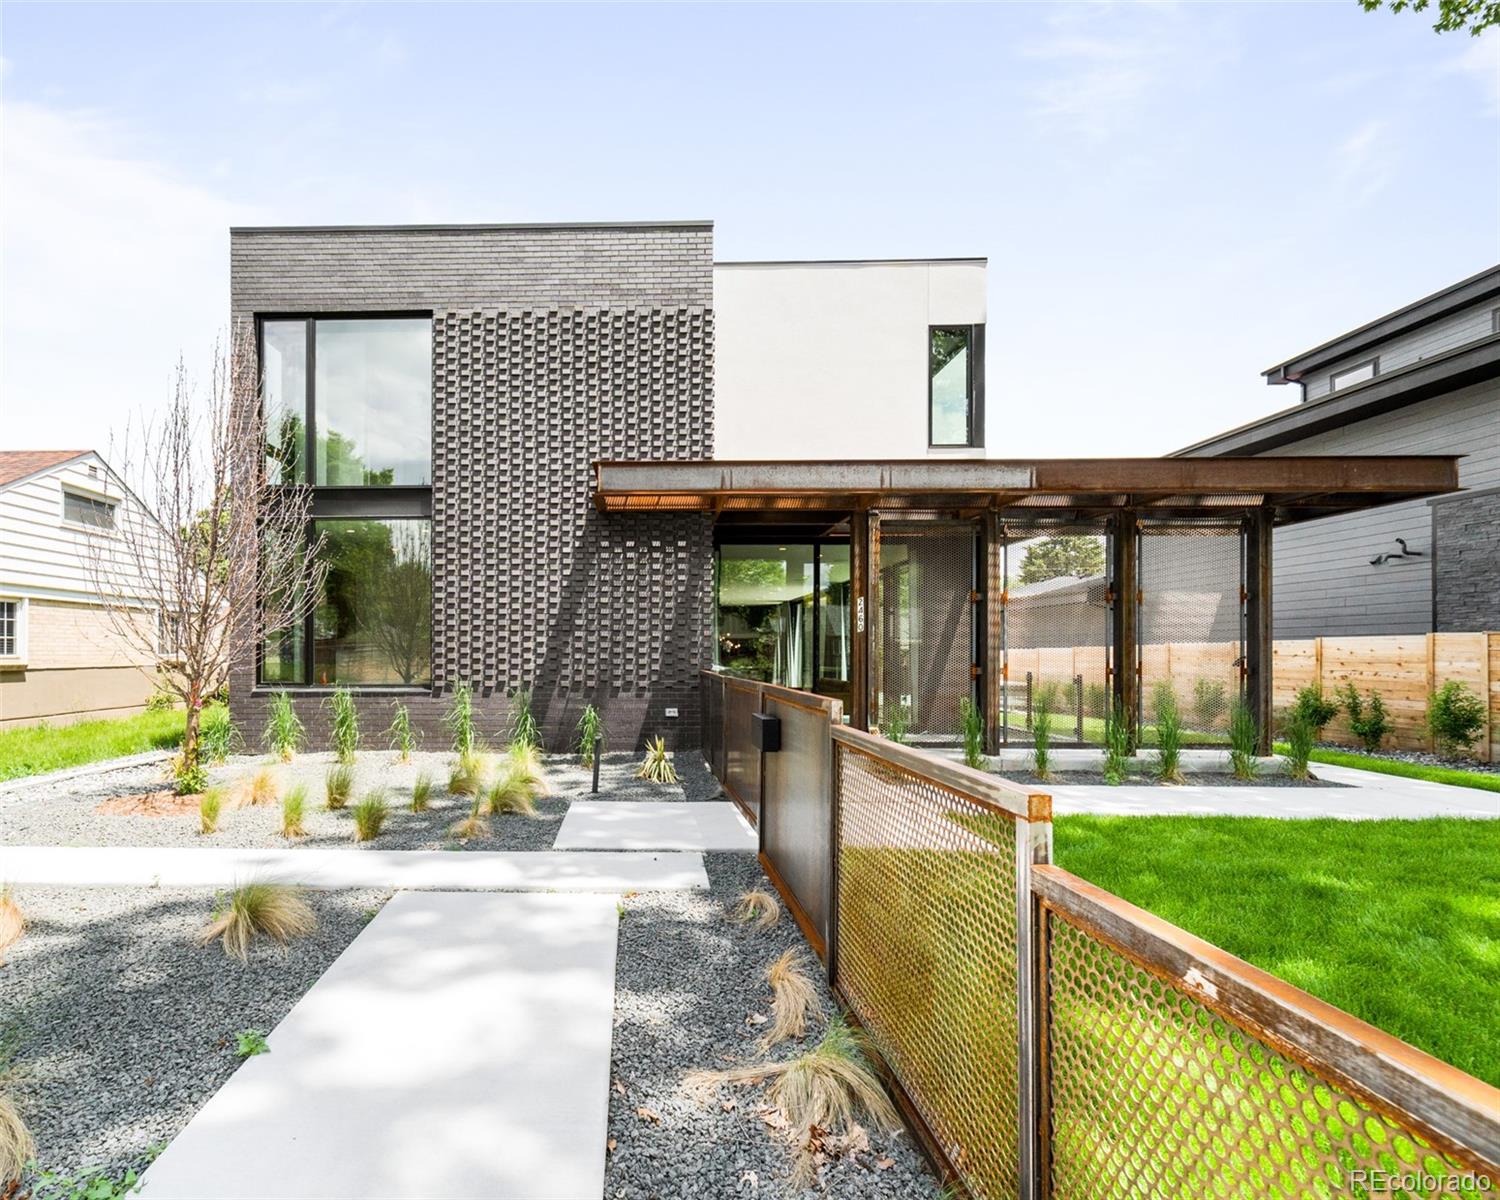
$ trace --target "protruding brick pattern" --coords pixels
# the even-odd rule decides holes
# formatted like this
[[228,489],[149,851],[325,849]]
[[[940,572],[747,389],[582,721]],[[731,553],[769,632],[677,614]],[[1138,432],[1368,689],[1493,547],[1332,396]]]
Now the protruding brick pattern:
[[1500,498],[1500,487],[1447,497],[1434,503],[1436,555],[1434,566],[1435,632],[1485,631],[1500,629]]

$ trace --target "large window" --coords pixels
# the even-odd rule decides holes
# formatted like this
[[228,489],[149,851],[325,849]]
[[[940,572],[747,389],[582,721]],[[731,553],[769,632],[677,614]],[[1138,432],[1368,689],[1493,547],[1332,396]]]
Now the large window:
[[260,681],[271,686],[426,685],[431,679],[432,570],[431,557],[431,320],[428,316],[306,317],[262,319],[260,344],[267,423],[267,464],[271,481],[312,485],[310,540],[327,566],[326,582],[305,620],[266,639],[261,649]]
[[934,447],[982,447],[983,325],[935,327],[929,328],[929,444]]
[[795,688],[846,696],[848,689],[850,646],[849,617],[849,552],[847,542],[804,542],[781,544],[723,544],[718,551],[716,609],[716,666],[733,674]]

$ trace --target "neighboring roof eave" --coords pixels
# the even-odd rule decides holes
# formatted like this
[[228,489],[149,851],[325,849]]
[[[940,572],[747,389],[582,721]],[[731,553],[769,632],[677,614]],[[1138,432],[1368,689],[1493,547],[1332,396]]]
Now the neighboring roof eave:
[[64,466],[86,457],[93,456],[109,471],[107,466],[94,450],[54,452],[63,456],[50,459],[21,475],[0,482],[0,491],[4,491],[21,485]]
[[372,233],[399,233],[599,230],[676,229],[713,229],[713,220],[697,219],[665,219],[667,220],[481,223],[338,225],[231,226],[229,231],[232,236],[291,234]]
[[1408,332],[1466,307],[1500,295],[1500,263],[1461,281],[1338,336],[1271,367],[1262,372],[1269,384],[1281,384],[1300,381],[1305,375],[1323,365],[1352,356],[1392,337]]
[[1172,452],[1169,457],[1189,457],[1209,455],[1255,455],[1333,428],[1337,428],[1500,376],[1500,333],[1350,387],[1286,408]]
[[988,258],[983,256],[961,256],[955,257],[883,258],[819,260],[720,260],[713,263],[714,268],[805,267],[865,267],[943,265],[964,265],[987,266]]

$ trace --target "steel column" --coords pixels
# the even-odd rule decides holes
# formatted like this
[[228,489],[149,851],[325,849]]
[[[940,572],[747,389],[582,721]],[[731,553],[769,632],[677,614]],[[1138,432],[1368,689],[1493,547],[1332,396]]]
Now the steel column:
[[1262,507],[1246,521],[1245,615],[1246,693],[1244,698],[1257,722],[1260,755],[1271,754],[1273,728],[1272,681],[1273,648],[1272,587],[1273,528],[1271,511]]
[[981,699],[985,723],[985,751],[992,755],[1000,752],[1004,730],[1002,722],[1002,702],[1005,666],[1003,636],[1003,623],[1006,582],[1004,572],[1004,532],[998,509],[991,508],[986,511],[983,525],[982,630],[979,642],[981,649]]
[[1139,665],[1138,635],[1139,597],[1138,557],[1139,547],[1136,513],[1130,509],[1114,516],[1111,542],[1112,636],[1112,699],[1123,712],[1133,745],[1138,735]]

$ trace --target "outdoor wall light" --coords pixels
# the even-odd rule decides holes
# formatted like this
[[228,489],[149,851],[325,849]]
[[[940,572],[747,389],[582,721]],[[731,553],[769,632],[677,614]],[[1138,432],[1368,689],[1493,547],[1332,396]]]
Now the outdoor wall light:
[[1371,566],[1378,566],[1388,561],[1397,561],[1408,558],[1424,557],[1424,552],[1419,550],[1410,550],[1405,539],[1395,538],[1396,542],[1401,548],[1399,553],[1386,553],[1378,555],[1370,560]]
[[752,713],[751,717],[752,721],[752,744],[758,749],[767,753],[779,751],[781,747],[781,723],[780,718],[764,713]]

